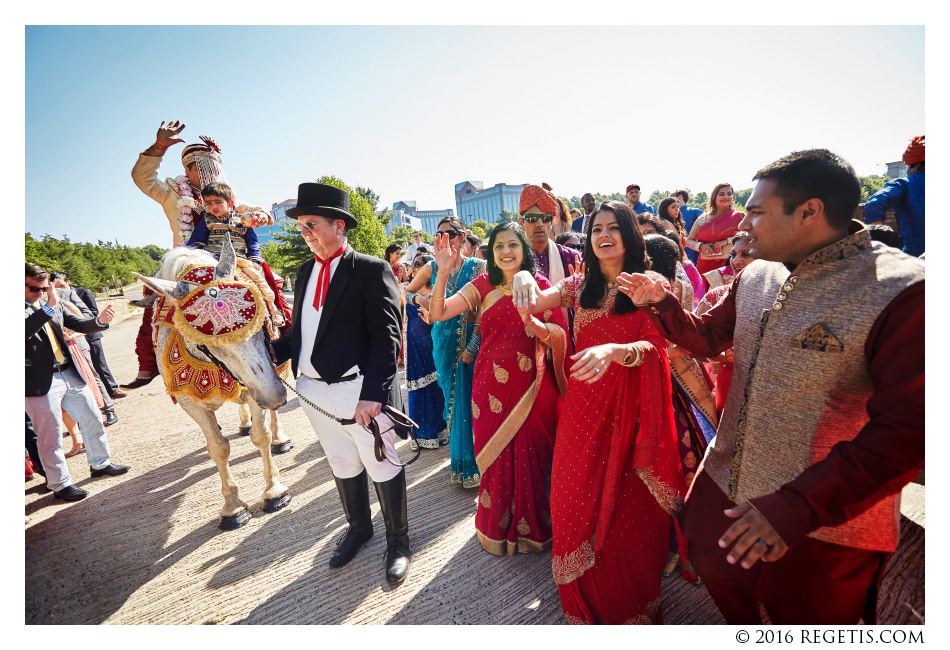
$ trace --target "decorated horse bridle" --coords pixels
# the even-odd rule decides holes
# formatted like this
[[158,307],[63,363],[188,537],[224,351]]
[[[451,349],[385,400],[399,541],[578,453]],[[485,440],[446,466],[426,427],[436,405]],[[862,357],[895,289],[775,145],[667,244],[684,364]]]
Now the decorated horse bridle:
[[[269,315],[260,290],[251,282],[229,279],[214,279],[214,267],[189,267],[177,278],[198,286],[179,301],[173,317],[173,322],[184,338],[192,342],[209,361],[232,377],[240,386],[245,383],[215,355],[210,348],[248,340],[257,335],[267,336],[263,326]],[[369,424],[361,426],[374,437],[374,454],[378,462],[386,460],[399,467],[411,464],[419,457],[422,448],[417,445],[416,455],[405,464],[389,457],[381,434],[393,429],[401,439],[412,438],[413,442],[417,441],[413,429],[419,427],[409,416],[386,404],[381,409],[393,423],[392,428],[381,431],[375,418],[371,418]],[[318,412],[344,426],[356,424],[355,419],[338,417],[314,404],[278,375],[278,379],[302,401]]]

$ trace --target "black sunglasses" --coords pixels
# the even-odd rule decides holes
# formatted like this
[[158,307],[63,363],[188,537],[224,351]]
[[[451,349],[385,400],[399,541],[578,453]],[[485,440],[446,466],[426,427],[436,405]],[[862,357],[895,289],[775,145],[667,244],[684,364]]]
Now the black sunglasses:
[[544,213],[546,214],[529,214],[522,217],[525,222],[530,223],[536,223],[540,219],[542,223],[549,223],[553,221],[553,215]]
[[457,238],[463,234],[455,230],[447,230],[445,231],[439,231],[438,234],[442,234],[447,235],[451,239]]
[[412,268],[419,268],[424,265],[425,265],[425,262],[423,262],[417,261],[412,264]]
[[51,285],[44,286],[40,287],[35,287],[26,283],[25,286],[30,293],[36,293],[47,292],[51,287]]

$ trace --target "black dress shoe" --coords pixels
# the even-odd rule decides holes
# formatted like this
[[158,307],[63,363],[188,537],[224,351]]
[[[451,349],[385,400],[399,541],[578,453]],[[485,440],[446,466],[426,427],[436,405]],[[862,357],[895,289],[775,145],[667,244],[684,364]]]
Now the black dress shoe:
[[90,472],[92,477],[99,477],[107,475],[110,476],[116,476],[127,473],[130,467],[111,463],[100,469],[93,469],[90,465]]
[[70,485],[54,492],[54,497],[60,499],[67,501],[77,501],[82,499],[89,495],[87,491],[72,485]]
[[154,378],[158,376],[158,371],[154,371],[147,377],[138,377],[133,381],[127,384],[120,385],[120,389],[123,391],[128,391],[140,388],[151,382]]
[[114,411],[109,411],[104,414],[107,416],[105,421],[103,422],[103,426],[107,427],[117,423],[118,419]]

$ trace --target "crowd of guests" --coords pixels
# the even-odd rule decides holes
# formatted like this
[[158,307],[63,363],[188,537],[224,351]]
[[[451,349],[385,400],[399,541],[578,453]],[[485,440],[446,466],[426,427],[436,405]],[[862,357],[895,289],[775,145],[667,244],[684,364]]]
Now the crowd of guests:
[[[751,264],[758,235],[742,229],[754,221],[735,206],[733,185],[722,182],[714,188],[703,211],[687,208],[688,192],[681,190],[661,200],[657,210],[641,202],[639,185],[627,187],[627,203],[607,200],[597,205],[590,193],[583,197],[584,214],[572,214],[547,186],[528,185],[522,192],[519,221],[496,225],[483,245],[454,217],[443,218],[432,246],[417,242],[403,266],[398,245],[386,250],[405,303],[406,372],[410,415],[420,426],[418,445],[426,449],[450,445],[451,481],[478,490],[475,529],[482,548],[495,555],[550,551],[564,614],[571,623],[661,623],[660,579],[679,568],[682,579],[699,584],[702,573],[690,562],[688,542],[678,524],[679,512],[723,417],[733,375],[733,343],[698,354],[663,330],[619,279],[646,276],[671,295],[683,313],[703,317],[725,300],[742,270]],[[864,230],[870,238],[901,249],[898,232],[877,223]],[[519,286],[533,292],[530,305],[516,293]]]
[[[547,184],[526,186],[521,194],[518,221],[495,225],[484,243],[453,216],[442,218],[431,246],[416,232],[406,252],[394,243],[383,254],[399,287],[403,322],[400,361],[406,368],[409,416],[420,426],[412,446],[430,450],[449,445],[451,483],[478,490],[475,530],[483,549],[495,555],[550,551],[563,611],[570,623],[662,623],[660,580],[679,568],[682,579],[706,586],[730,623],[757,621],[760,600],[774,622],[873,622],[875,591],[889,552],[896,548],[892,498],[923,467],[923,268],[892,229],[878,223],[880,210],[864,208],[869,228],[854,220],[861,190],[851,165],[824,149],[794,153],[760,170],[744,212],[736,209],[732,184],[716,184],[703,211],[688,207],[689,193],[680,189],[654,207],[642,202],[639,184],[626,187],[627,203],[582,196],[583,212],[571,209]],[[48,274],[27,264],[27,360],[36,359],[33,384],[28,361],[27,412],[41,429],[39,455],[58,498],[77,499],[86,495],[69,481],[60,441],[64,410],[96,437],[88,453],[92,475],[125,473],[129,468],[111,463],[102,425],[88,414],[98,405],[108,421],[117,387],[88,371],[97,358],[73,345],[68,328],[91,335],[108,326],[111,310],[94,319],[37,294],[49,291]],[[189,243],[213,249],[224,234],[239,238],[248,273],[264,288],[275,283],[266,265],[258,264],[253,215],[242,222],[229,186],[210,181],[200,191],[209,213],[189,233]],[[787,386],[810,396],[774,434],[770,425],[785,357],[789,372],[809,384]],[[895,209],[917,215],[923,188],[923,138],[905,153],[919,179],[888,192]],[[802,332],[767,326],[799,298]],[[289,313],[278,289],[267,302],[273,318]],[[829,603],[816,597],[810,572],[818,572]],[[783,559],[781,569],[729,572]],[[912,245],[922,247],[922,224],[913,223]],[[316,260],[326,266],[346,251],[345,239],[336,254]],[[873,410],[864,403],[886,387]],[[150,382],[152,370],[144,369],[137,381]],[[835,572],[847,564],[851,582]],[[300,224],[312,238],[316,224]]]

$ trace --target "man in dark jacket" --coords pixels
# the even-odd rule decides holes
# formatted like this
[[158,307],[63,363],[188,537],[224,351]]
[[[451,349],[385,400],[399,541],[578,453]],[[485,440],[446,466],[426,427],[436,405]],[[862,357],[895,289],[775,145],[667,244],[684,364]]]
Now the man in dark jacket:
[[[406,577],[410,563],[405,471],[388,459],[398,460],[391,420],[381,411],[384,404],[401,410],[403,401],[396,380],[398,351],[401,343],[399,294],[392,271],[383,260],[358,253],[347,243],[347,231],[359,224],[349,210],[349,193],[317,182],[299,185],[297,206],[287,211],[287,217],[297,218],[297,227],[316,258],[302,264],[297,274],[291,332],[272,343],[277,363],[291,359],[298,392],[306,399],[339,418],[354,418],[355,425],[342,425],[311,408],[305,400],[302,404],[328,458],[349,527],[328,564],[333,568],[344,566],[373,535],[366,473],[373,479],[386,527],[387,545],[386,578],[392,584],[401,583]],[[385,444],[386,460],[377,461],[373,452],[374,437],[362,428],[376,418]]]
[[[25,320],[26,336],[25,359],[26,374],[25,389],[25,409],[33,424],[38,440],[38,452],[47,475],[48,485],[56,498],[72,501],[84,498],[88,493],[72,484],[62,448],[62,409],[66,410],[82,429],[92,477],[125,474],[129,467],[111,463],[110,453],[103,424],[92,393],[78,369],[77,360],[73,356],[63,334],[63,326],[86,334],[106,329],[114,314],[112,307],[107,307],[97,318],[81,319],[64,310],[55,291],[51,289],[48,272],[35,264],[26,263],[25,286]],[[45,303],[40,299],[44,294],[48,297]]]

